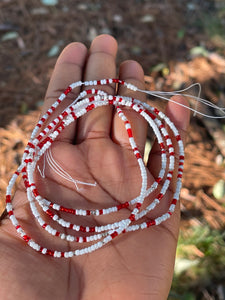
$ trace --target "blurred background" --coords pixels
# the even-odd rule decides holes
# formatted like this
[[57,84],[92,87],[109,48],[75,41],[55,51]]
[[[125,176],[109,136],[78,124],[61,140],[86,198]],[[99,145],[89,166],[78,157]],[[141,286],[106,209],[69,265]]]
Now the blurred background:
[[[8,180],[20,161],[23,150],[30,133],[38,117],[48,83],[57,57],[65,46],[72,41],[80,41],[88,46],[97,35],[104,33],[113,35],[119,42],[118,63],[126,59],[134,59],[141,63],[145,72],[146,88],[168,91],[183,88],[196,81],[202,84],[202,97],[220,106],[225,107],[225,0],[115,0],[111,1],[41,0],[0,0],[0,213],[4,208],[4,196]],[[200,300],[225,299],[225,148],[225,123],[196,116],[192,118],[188,134],[184,178],[181,196],[181,206],[182,218],[173,283],[169,299]]]

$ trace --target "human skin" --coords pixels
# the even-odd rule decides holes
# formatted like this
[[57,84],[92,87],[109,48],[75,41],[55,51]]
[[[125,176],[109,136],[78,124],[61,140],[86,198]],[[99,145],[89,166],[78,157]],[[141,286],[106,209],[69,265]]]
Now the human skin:
[[[17,234],[9,219],[5,218],[1,221],[0,232],[0,299],[42,299],[117,300],[145,300],[163,300],[167,299],[172,279],[177,241],[179,229],[179,206],[177,206],[175,212],[170,219],[159,225],[117,237],[109,244],[93,253],[77,257],[58,259],[43,255],[31,249]],[[65,206],[72,207],[80,206],[89,208],[115,205],[135,198],[139,193],[141,185],[140,170],[135,158],[132,153],[124,125],[111,107],[101,107],[89,112],[84,116],[64,130],[52,147],[52,152],[55,159],[74,179],[97,183],[96,187],[82,186],[78,191],[74,184],[63,179],[46,166],[46,179],[41,178],[37,172],[37,186],[43,196]],[[120,64],[118,76],[116,72],[116,63],[117,43],[114,38],[108,35],[100,35],[93,41],[89,50],[82,43],[72,43],[65,48],[58,59],[47,90],[43,111],[47,109],[70,83],[81,80],[89,80],[118,77],[139,87],[144,89],[144,74],[141,66],[136,61],[126,61]],[[13,200],[14,212],[20,223],[34,240],[48,248],[56,248],[62,251],[67,251],[75,247],[72,243],[59,240],[50,236],[44,230],[39,228],[31,216],[23,184],[20,183]],[[146,140],[147,125],[144,119],[135,112],[126,108],[122,109],[131,123],[134,138],[142,154]],[[166,111],[167,116],[172,120],[179,131],[183,141],[189,121],[189,114],[188,110],[169,101]],[[148,179],[149,185],[157,175],[160,168],[160,151],[156,142],[152,148],[147,165]],[[166,210],[173,194],[175,180],[174,178],[162,204],[150,217],[155,217]],[[118,94],[135,97],[145,102],[143,94],[127,90],[123,87],[119,87]],[[116,94],[115,86],[104,86],[100,88],[111,94]],[[112,222],[114,216],[103,217],[102,221]],[[185,100],[180,97],[173,97],[175,101],[186,104]],[[120,216],[127,216],[128,211],[123,211]],[[78,219],[84,226],[85,221]],[[75,95],[80,91],[74,90]],[[147,201],[151,201],[151,195]]]

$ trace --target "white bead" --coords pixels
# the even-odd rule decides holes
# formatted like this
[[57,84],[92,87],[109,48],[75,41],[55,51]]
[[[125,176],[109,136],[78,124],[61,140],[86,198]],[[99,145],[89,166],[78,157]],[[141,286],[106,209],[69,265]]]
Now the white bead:
[[60,209],[60,205],[54,203],[53,205],[53,209],[58,210]]
[[54,215],[53,218],[54,221],[58,220],[60,218],[56,215]]
[[45,248],[43,248],[42,251],[43,254],[46,254],[47,253],[47,249]]
[[60,236],[61,239],[65,239],[66,237],[67,236],[63,233],[61,233]]

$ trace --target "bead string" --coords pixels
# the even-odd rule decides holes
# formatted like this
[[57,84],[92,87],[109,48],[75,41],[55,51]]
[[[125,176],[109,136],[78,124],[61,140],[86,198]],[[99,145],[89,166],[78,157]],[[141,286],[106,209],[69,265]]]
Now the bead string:
[[[49,255],[55,257],[69,257],[81,255],[95,251],[111,241],[122,233],[144,229],[154,225],[158,225],[170,218],[175,209],[176,204],[179,199],[183,171],[184,155],[184,149],[182,141],[178,131],[175,126],[166,115],[155,108],[134,98],[128,97],[109,95],[102,91],[94,88],[82,91],[74,101],[60,114],[52,121],[48,124],[44,125],[59,105],[74,88],[83,86],[87,87],[89,86],[106,85],[114,83],[123,85],[133,91],[138,91],[137,87],[131,84],[118,79],[104,79],[102,80],[79,82],[72,83],[60,96],[57,100],[40,119],[32,132],[31,137],[25,149],[21,164],[10,180],[7,190],[6,199],[6,208],[10,219],[19,234],[29,246],[40,253]],[[118,115],[124,123],[128,136],[131,148],[139,166],[141,179],[141,187],[139,195],[135,198],[129,201],[112,207],[92,210],[65,207],[41,197],[34,181],[34,172],[38,165],[40,158],[45,155],[49,158],[51,146],[63,129],[79,118],[95,108],[108,105],[114,106]],[[32,214],[43,229],[52,235],[71,242],[84,243],[92,242],[91,246],[85,246],[81,249],[77,249],[72,251],[60,251],[45,248],[34,241],[24,230],[19,223],[13,211],[12,198],[12,190],[17,178],[21,174],[27,193],[27,198],[29,202]],[[161,169],[158,176],[149,188],[147,186],[147,171],[140,153],[134,140],[131,125],[121,109],[128,106],[138,113],[146,120],[156,136],[157,141],[160,147],[161,155]],[[111,214],[127,208],[130,208],[130,216],[115,223],[108,224],[103,226],[83,226],[69,222],[57,215],[57,210],[69,214],[87,217]],[[168,189],[175,170],[175,153],[172,140],[177,142],[179,154],[179,165],[176,171],[176,188],[169,205],[168,211],[157,217],[148,221],[138,222],[152,210],[161,202]],[[36,204],[54,221],[61,225],[62,227],[71,229],[78,233],[78,235],[68,235],[55,229],[43,220],[36,206]],[[150,194],[158,188],[160,183],[161,189],[159,193],[148,206],[142,209],[143,202]],[[59,164],[52,167],[58,169],[58,175],[63,176],[71,176],[61,171]],[[174,138],[171,137],[166,129],[167,124]],[[44,168],[41,174],[44,175]],[[52,163],[51,159],[47,163]]]

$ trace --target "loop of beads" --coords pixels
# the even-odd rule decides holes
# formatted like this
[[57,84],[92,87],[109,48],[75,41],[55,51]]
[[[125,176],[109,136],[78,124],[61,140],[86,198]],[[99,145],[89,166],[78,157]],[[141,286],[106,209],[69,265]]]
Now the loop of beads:
[[[7,190],[6,201],[6,208],[10,219],[17,231],[30,247],[39,252],[55,257],[70,257],[92,252],[100,248],[122,233],[144,229],[154,225],[158,225],[169,218],[174,211],[180,193],[184,159],[184,149],[182,141],[178,131],[175,126],[166,115],[155,108],[134,98],[128,97],[109,95],[102,91],[93,88],[88,90],[82,91],[74,101],[59,115],[55,119],[45,126],[44,125],[48,119],[59,105],[74,88],[84,86],[93,86],[110,84],[114,83],[121,84],[134,91],[139,90],[135,86],[118,79],[103,79],[103,80],[72,83],[40,119],[33,131],[30,139],[25,149],[21,164],[10,180]],[[141,188],[139,196],[127,202],[112,207],[92,210],[70,208],[59,205],[41,197],[34,182],[34,172],[41,157],[49,152],[52,144],[64,128],[88,112],[98,107],[108,105],[113,105],[116,109],[117,113],[124,123],[128,136],[130,145],[139,166],[142,180]],[[38,244],[29,236],[26,233],[19,223],[14,213],[11,199],[12,189],[17,179],[21,173],[27,192],[27,196],[30,206],[33,215],[42,228],[52,235],[71,242],[84,243],[92,242],[91,246],[84,246],[84,248],[65,252],[49,249]],[[138,113],[146,120],[156,136],[157,141],[160,147],[161,155],[161,169],[156,179],[148,189],[147,184],[147,173],[145,165],[134,139],[131,124],[122,111],[122,107],[129,107]],[[117,212],[125,208],[130,208],[131,212],[128,218],[102,226],[82,226],[69,222],[58,216],[57,212],[61,211],[70,214],[88,217],[94,215],[94,216],[105,215]],[[160,202],[168,190],[173,175],[177,178],[175,191],[170,203],[168,211],[156,218],[149,221],[139,222],[147,213],[155,208]],[[53,220],[65,228],[71,229],[78,233],[77,235],[68,235],[55,229],[45,222],[38,211],[36,204]],[[141,210],[144,200],[154,191],[159,187],[160,183],[161,189],[159,193],[148,206]],[[179,154],[178,169],[174,175],[175,167],[175,153],[172,141],[177,141]],[[165,125],[172,131],[173,138],[169,135]]]

